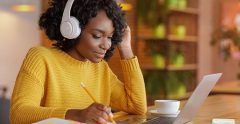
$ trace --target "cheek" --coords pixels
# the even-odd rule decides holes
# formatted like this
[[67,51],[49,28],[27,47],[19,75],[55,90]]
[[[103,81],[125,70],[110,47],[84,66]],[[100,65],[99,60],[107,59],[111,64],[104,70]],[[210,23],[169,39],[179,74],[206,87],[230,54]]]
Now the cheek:
[[99,44],[95,39],[88,37],[84,37],[86,38],[82,38],[80,41],[81,48],[84,49],[85,52],[90,51],[98,50],[97,49]]

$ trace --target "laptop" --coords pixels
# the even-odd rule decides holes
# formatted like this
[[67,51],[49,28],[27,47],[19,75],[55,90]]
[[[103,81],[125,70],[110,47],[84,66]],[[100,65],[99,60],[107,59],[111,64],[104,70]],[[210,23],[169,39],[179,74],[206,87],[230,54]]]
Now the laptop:
[[219,79],[222,75],[222,73],[219,73],[215,74],[205,75],[202,80],[198,85],[191,96],[188,100],[184,107],[180,112],[177,117],[158,117],[150,119],[143,123],[144,124],[184,124],[190,122],[200,108],[203,103]]
[[192,94],[183,108],[180,112],[177,117],[156,117],[148,119],[145,119],[145,121],[140,123],[145,124],[184,124],[190,122],[200,108],[203,103],[219,79],[222,75],[222,73],[217,73],[215,74],[205,75]]

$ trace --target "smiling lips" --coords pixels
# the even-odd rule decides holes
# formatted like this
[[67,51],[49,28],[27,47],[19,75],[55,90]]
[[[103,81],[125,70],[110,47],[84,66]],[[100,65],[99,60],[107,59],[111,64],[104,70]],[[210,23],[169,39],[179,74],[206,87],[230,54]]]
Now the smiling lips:
[[105,52],[101,53],[103,52],[95,52],[97,51],[93,52],[96,53],[97,57],[100,58],[104,58],[105,54]]

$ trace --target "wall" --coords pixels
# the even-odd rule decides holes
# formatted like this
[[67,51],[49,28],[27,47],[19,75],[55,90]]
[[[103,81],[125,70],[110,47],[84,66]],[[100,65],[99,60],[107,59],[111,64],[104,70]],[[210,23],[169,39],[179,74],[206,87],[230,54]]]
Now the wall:
[[13,0],[11,0],[11,3],[7,0],[3,1],[0,1],[0,48],[1,46],[0,53],[0,86],[7,86],[9,90],[7,96],[10,97],[14,84],[17,75],[20,67],[25,56],[27,52],[30,47],[38,45],[40,43],[40,39],[37,22],[38,22],[39,15],[40,11],[40,5],[39,0],[35,0],[30,2],[35,6],[36,10],[37,11],[26,13],[22,13],[11,10],[11,6],[15,4]]
[[212,49],[210,45],[211,35],[210,35],[213,30],[213,26],[212,28],[213,22],[213,17],[212,13],[213,13],[212,7],[214,3],[214,0],[209,1],[203,0],[199,0],[199,21],[199,32],[198,57],[198,77],[199,81],[201,79],[203,75],[208,74],[212,72]]
[[[219,53],[218,47],[215,46],[213,50],[213,54],[214,53],[212,58],[213,64],[212,62],[213,70],[213,71],[218,72],[222,72],[224,74],[221,81],[223,82],[227,82],[236,81],[237,79],[237,73],[239,72],[240,66],[238,65],[239,61],[240,60],[236,60],[232,59],[232,58],[227,61],[223,61],[223,60]],[[217,0],[217,2],[214,2],[217,3],[219,7],[217,9],[220,11],[218,12],[222,12],[220,6],[221,8],[221,4],[226,4],[223,6],[232,6],[233,4],[233,7],[230,8],[234,10],[234,5],[238,4],[239,1],[237,0]],[[215,27],[219,27],[221,22],[221,24],[227,21],[222,22],[223,15],[224,17],[226,13],[227,12],[219,14],[215,13],[216,16],[214,17],[218,16],[218,20],[214,22],[219,22],[214,25]],[[231,22],[227,22],[231,24],[228,25],[232,25]],[[215,9],[216,9],[216,4],[215,3]],[[229,13],[228,13],[229,15],[231,14]]]
[[219,27],[221,23],[221,15],[222,17],[221,8],[221,2],[226,2],[223,4],[232,4],[238,2],[237,0],[214,0],[208,1],[204,0],[200,0],[200,6],[199,37],[199,66],[199,73],[198,71],[199,76],[199,80],[200,80],[202,76],[206,74],[213,73],[222,72],[223,76],[221,77],[220,82],[227,82],[236,81],[237,79],[237,73],[239,69],[238,62],[237,60],[230,59],[227,61],[223,61],[222,57],[220,56],[218,47],[216,46],[212,46],[210,45],[211,37],[212,32],[218,28],[220,28]]

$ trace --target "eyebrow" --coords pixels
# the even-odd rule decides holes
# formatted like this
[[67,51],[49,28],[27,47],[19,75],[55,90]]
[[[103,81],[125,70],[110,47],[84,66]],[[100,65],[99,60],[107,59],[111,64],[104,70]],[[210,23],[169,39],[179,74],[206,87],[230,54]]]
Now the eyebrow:
[[[106,34],[106,32],[100,29],[95,28],[91,30],[97,31],[103,34]],[[111,34],[113,34],[115,32],[113,31]]]

